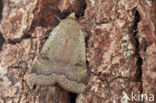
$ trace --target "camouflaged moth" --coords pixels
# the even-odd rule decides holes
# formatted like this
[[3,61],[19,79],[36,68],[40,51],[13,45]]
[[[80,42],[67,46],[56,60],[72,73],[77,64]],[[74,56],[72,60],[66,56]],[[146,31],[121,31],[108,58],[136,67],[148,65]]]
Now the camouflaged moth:
[[62,20],[59,24],[51,33],[49,37],[45,43],[42,49],[33,66],[32,72],[29,76],[29,80],[33,83],[41,85],[52,85],[56,83],[57,83],[63,88],[68,91],[76,93],[80,93],[84,91],[86,87],[87,73],[86,61],[86,57],[85,42],[83,33],[81,29],[81,25],[77,21],[74,13],[71,13],[66,19]]

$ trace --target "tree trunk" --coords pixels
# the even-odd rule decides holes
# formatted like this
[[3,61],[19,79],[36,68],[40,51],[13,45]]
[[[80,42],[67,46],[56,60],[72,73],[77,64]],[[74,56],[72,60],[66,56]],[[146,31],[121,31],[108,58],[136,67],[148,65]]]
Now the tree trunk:
[[[156,101],[156,0],[1,0],[0,3],[0,73],[0,103],[155,103]],[[49,35],[59,23],[58,19],[65,19],[71,12],[75,12],[77,17],[78,22],[82,25],[82,29],[86,38],[85,37],[86,44],[88,72],[88,76],[87,87],[85,91],[79,94],[72,93],[61,88],[58,84],[46,86],[32,85],[28,78],[28,75],[32,69],[34,60],[38,55]]]

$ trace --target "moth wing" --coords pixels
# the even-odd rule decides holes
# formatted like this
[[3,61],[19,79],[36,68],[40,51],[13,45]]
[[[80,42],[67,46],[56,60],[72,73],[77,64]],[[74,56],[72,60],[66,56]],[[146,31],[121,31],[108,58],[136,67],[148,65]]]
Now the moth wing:
[[[32,75],[30,73],[30,79],[33,78],[32,82],[36,81],[35,82],[42,85],[43,84],[47,84],[47,85],[52,84],[53,84],[56,82],[60,82],[61,85],[67,88],[68,84],[66,86],[64,82],[60,81],[63,80],[62,76],[56,76],[59,75],[64,75],[69,82],[71,81],[75,81],[78,83],[84,82],[85,81],[87,76],[86,61],[86,57],[85,44],[83,32],[82,33],[80,24],[74,19],[72,18],[68,18],[66,19],[61,21],[59,25],[54,29],[45,43],[39,55],[34,64],[33,68]],[[49,78],[51,79],[45,81],[47,82],[45,83],[44,83],[44,79],[47,79]],[[42,79],[43,81],[39,81],[39,79]],[[48,82],[49,80],[49,84],[48,84]],[[76,85],[74,86],[79,86],[77,85]]]

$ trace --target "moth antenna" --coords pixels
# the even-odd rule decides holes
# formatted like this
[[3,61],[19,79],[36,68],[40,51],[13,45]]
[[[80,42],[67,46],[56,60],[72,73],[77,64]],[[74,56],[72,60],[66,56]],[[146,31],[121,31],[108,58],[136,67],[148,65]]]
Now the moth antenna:
[[49,7],[52,9],[58,9],[55,7],[50,5]]
[[56,15],[53,16],[60,22],[63,20],[61,19]]
[[49,37],[50,33],[47,34],[43,36],[40,36],[39,38],[40,40],[45,39]]

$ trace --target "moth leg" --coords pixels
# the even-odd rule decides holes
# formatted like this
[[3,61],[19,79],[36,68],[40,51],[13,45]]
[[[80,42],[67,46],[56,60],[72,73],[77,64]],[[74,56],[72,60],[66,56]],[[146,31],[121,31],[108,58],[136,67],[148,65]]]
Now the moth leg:
[[79,93],[84,92],[85,88],[86,88],[85,84],[76,82],[77,81],[69,80],[68,77],[67,79],[65,75],[57,75],[57,81],[61,87],[65,89],[66,90],[71,91],[69,92]]
[[29,79],[32,83],[42,85],[52,85],[56,83],[56,79],[55,76],[56,78],[55,74],[50,75],[50,76],[43,75],[41,74],[42,75],[37,75],[34,73],[33,73],[29,75]]

